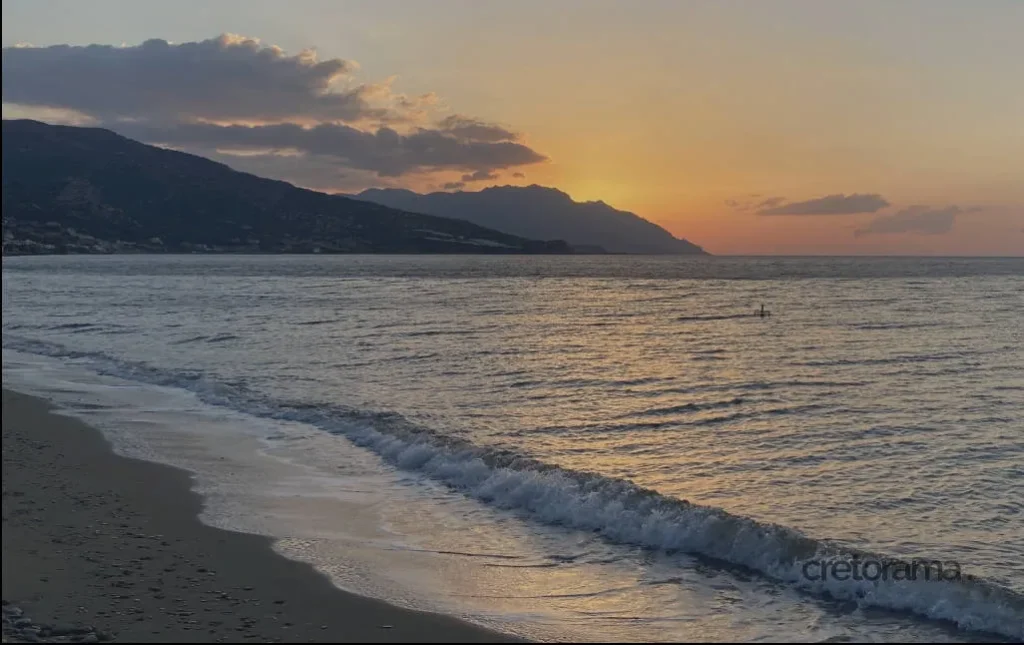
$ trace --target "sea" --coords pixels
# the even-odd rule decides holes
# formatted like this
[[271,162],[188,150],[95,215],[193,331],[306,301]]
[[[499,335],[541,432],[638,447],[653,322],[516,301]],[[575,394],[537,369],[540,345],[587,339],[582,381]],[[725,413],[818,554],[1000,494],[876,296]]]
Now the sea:
[[781,258],[585,256],[187,256],[18,256],[3,259],[3,386],[43,397],[101,430],[119,454],[186,468],[205,501],[201,520],[216,527],[271,536],[281,555],[313,564],[341,588],[406,607],[449,614],[524,638],[546,641],[872,641],[971,642],[1024,640],[1024,258]]

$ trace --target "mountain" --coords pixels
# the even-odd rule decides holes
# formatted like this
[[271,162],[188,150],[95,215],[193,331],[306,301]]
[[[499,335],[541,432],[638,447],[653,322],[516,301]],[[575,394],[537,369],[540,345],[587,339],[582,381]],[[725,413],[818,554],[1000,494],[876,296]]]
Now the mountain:
[[588,247],[598,247],[614,253],[661,254],[706,254],[701,248],[632,213],[615,209],[602,202],[575,202],[566,194],[556,189],[534,185],[526,187],[507,186],[487,188],[478,192],[439,192],[424,194],[398,189],[370,189],[358,194],[357,198],[403,210],[462,219],[514,235],[543,239],[563,239],[580,251]]
[[3,120],[2,128],[3,255],[31,253],[187,252],[192,251],[223,252],[511,253],[567,253],[573,250],[563,241],[541,242],[496,231],[461,220],[406,212],[342,196],[325,194],[236,171],[205,158],[139,143],[104,129],[48,125],[30,120]]

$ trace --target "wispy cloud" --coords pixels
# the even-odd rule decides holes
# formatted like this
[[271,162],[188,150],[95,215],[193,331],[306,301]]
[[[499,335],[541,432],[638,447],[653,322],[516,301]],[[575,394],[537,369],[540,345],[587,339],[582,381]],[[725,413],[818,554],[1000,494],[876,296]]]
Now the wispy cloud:
[[779,215],[841,215],[877,212],[891,204],[878,194],[835,194],[819,198],[797,202],[782,203],[778,198],[763,201],[756,212],[760,215],[772,216]]
[[489,181],[497,179],[500,176],[496,173],[484,170],[480,170],[470,174],[464,174],[461,179],[464,182]]
[[886,234],[913,234],[942,235],[952,230],[958,216],[966,213],[975,212],[980,208],[970,208],[964,209],[954,205],[943,208],[934,208],[918,205],[914,205],[901,210],[895,213],[878,217],[862,228],[855,231],[855,236]]
[[519,134],[499,125],[485,122],[481,120],[461,115],[451,115],[441,120],[438,125],[441,130],[467,140],[487,142],[514,141],[519,138]]
[[776,207],[785,202],[785,198],[779,197],[774,197],[761,201],[757,206],[758,210],[766,209],[770,209]]
[[744,212],[748,212],[776,206],[786,201],[784,197],[779,197],[763,198],[758,194],[749,194],[738,198],[729,199],[724,202],[727,207],[733,210]]

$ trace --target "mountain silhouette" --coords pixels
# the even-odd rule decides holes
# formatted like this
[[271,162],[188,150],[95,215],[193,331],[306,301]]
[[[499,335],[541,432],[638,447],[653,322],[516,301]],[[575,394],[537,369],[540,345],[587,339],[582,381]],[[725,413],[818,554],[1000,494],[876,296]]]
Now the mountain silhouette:
[[153,252],[394,253],[572,253],[565,241],[537,241],[493,230],[463,220],[406,212],[342,196],[325,194],[241,172],[202,157],[140,143],[105,129],[50,125],[32,120],[4,120],[2,128],[3,254]]
[[565,193],[554,188],[533,185],[525,187],[505,186],[487,188],[477,192],[440,192],[421,194],[402,189],[370,189],[353,196],[359,199],[407,211],[461,219],[510,234],[529,238],[565,240],[579,251],[602,249],[614,253],[659,254],[706,254],[704,250],[687,240],[677,238],[661,227],[633,213],[616,209],[602,202],[575,202]]

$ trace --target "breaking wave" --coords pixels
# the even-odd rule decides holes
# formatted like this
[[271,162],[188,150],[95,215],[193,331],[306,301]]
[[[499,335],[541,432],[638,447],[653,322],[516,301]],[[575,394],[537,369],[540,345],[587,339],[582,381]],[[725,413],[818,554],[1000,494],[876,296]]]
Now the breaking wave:
[[268,400],[240,387],[214,383],[195,373],[178,373],[115,359],[104,355],[71,351],[57,344],[6,337],[3,346],[17,351],[84,360],[89,368],[104,374],[192,391],[209,404],[227,406],[255,416],[308,423],[372,451],[397,468],[423,475],[469,497],[538,522],[596,533],[610,542],[666,551],[685,552],[750,570],[816,595],[953,623],[962,628],[1024,640],[1024,594],[987,580],[966,575],[956,580],[920,579],[840,580],[806,575],[807,565],[818,561],[876,561],[909,566],[908,562],[850,548],[834,541],[810,537],[795,529],[736,515],[719,508],[700,505],[667,496],[620,479],[553,466],[512,451],[482,447],[412,424],[397,414],[369,412],[339,405],[312,405]]

